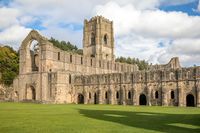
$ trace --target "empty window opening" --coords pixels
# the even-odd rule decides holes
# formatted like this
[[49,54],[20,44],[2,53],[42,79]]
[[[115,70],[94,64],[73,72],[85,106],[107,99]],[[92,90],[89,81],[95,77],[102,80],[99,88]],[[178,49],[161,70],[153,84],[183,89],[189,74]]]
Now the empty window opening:
[[72,63],[72,55],[70,55],[70,63]]
[[116,98],[119,99],[119,92],[117,90],[116,94]]
[[155,98],[158,99],[158,91],[156,91],[155,94]]
[[93,33],[91,33],[91,45],[95,45],[95,34]]
[[108,98],[108,94],[106,90],[105,97],[106,100]]
[[60,60],[60,52],[58,52],[58,60]]
[[104,40],[104,44],[106,44],[107,46],[108,40],[107,34],[105,34],[103,40]]
[[81,64],[83,64],[83,57],[81,57]]
[[171,99],[174,99],[174,91],[171,91]]
[[71,84],[71,75],[69,75],[69,84]]
[[128,99],[131,99],[131,92],[129,90],[128,95]]

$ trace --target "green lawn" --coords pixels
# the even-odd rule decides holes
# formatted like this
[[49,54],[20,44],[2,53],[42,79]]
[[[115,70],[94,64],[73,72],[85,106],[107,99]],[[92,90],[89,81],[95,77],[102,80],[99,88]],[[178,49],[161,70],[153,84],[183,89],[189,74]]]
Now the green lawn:
[[41,104],[21,103],[0,103],[0,133],[35,133],[39,132],[44,133],[68,133],[72,132],[79,133],[79,132],[84,133],[105,133],[109,132],[114,133],[135,133],[133,132],[142,133],[158,132],[177,133],[175,132],[184,133],[188,133],[196,132],[200,133],[200,108],[166,107],[155,106],[151,107],[145,106],[134,106],[100,105],[45,105]]

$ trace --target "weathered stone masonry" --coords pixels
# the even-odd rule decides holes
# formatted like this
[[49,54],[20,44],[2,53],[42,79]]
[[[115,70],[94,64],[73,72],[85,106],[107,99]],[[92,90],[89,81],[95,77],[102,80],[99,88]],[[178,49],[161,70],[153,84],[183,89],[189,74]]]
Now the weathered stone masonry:
[[[137,65],[133,65],[115,62],[114,49],[114,43],[113,22],[100,16],[96,16],[89,20],[84,20],[83,43],[83,55],[79,55],[61,50],[53,46],[53,44],[34,30],[29,33],[22,43],[20,50],[20,71],[18,77],[13,81],[14,91],[13,99],[16,101],[21,101],[25,100],[34,101],[34,100],[46,103],[73,103],[96,104],[112,104],[135,105],[148,105],[177,106],[200,106],[200,67],[182,68],[177,57],[171,59],[169,63],[165,65],[156,65],[150,66],[148,70],[144,71],[139,71]],[[32,42],[36,42],[34,46]]]

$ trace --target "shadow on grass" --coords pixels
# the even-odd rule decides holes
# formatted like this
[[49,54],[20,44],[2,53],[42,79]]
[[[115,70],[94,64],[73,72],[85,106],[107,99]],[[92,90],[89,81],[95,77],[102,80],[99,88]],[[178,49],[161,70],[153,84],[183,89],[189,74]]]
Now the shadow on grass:
[[95,110],[79,109],[80,114],[81,114],[87,117],[99,120],[102,120],[116,123],[138,128],[149,130],[164,132],[171,133],[179,132],[182,133],[188,133],[188,132],[192,133],[196,132],[200,133],[200,115],[198,114],[172,114],[160,113],[140,112],[118,111],[108,110]]

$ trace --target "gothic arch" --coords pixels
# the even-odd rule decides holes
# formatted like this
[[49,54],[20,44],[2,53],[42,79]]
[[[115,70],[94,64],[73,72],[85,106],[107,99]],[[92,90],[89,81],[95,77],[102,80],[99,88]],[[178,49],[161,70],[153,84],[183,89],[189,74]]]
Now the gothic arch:
[[128,91],[128,99],[131,99],[132,96],[131,91]]
[[[34,71],[38,71],[39,69],[39,55],[40,45],[43,44],[49,43],[52,44],[48,41],[49,40],[45,38],[40,35],[37,31],[34,30],[33,29],[23,41],[20,48],[20,73],[25,73]],[[38,47],[36,49],[32,50],[31,51],[31,46],[35,40],[36,43],[37,41]]]
[[80,104],[84,104],[84,95],[82,94],[78,94],[77,103]]
[[155,99],[158,99],[159,98],[159,94],[158,91],[155,91]]
[[36,100],[36,91],[34,87],[33,86],[29,86],[26,90],[26,99],[29,100]]
[[139,99],[139,105],[147,105],[147,99],[145,94],[140,94]]
[[175,98],[175,95],[174,90],[171,90],[170,94],[170,98],[173,99]]
[[195,105],[195,99],[193,94],[188,94],[186,97],[186,106],[190,107],[194,107]]
[[108,35],[106,33],[103,37],[103,44],[107,45],[108,43]]

